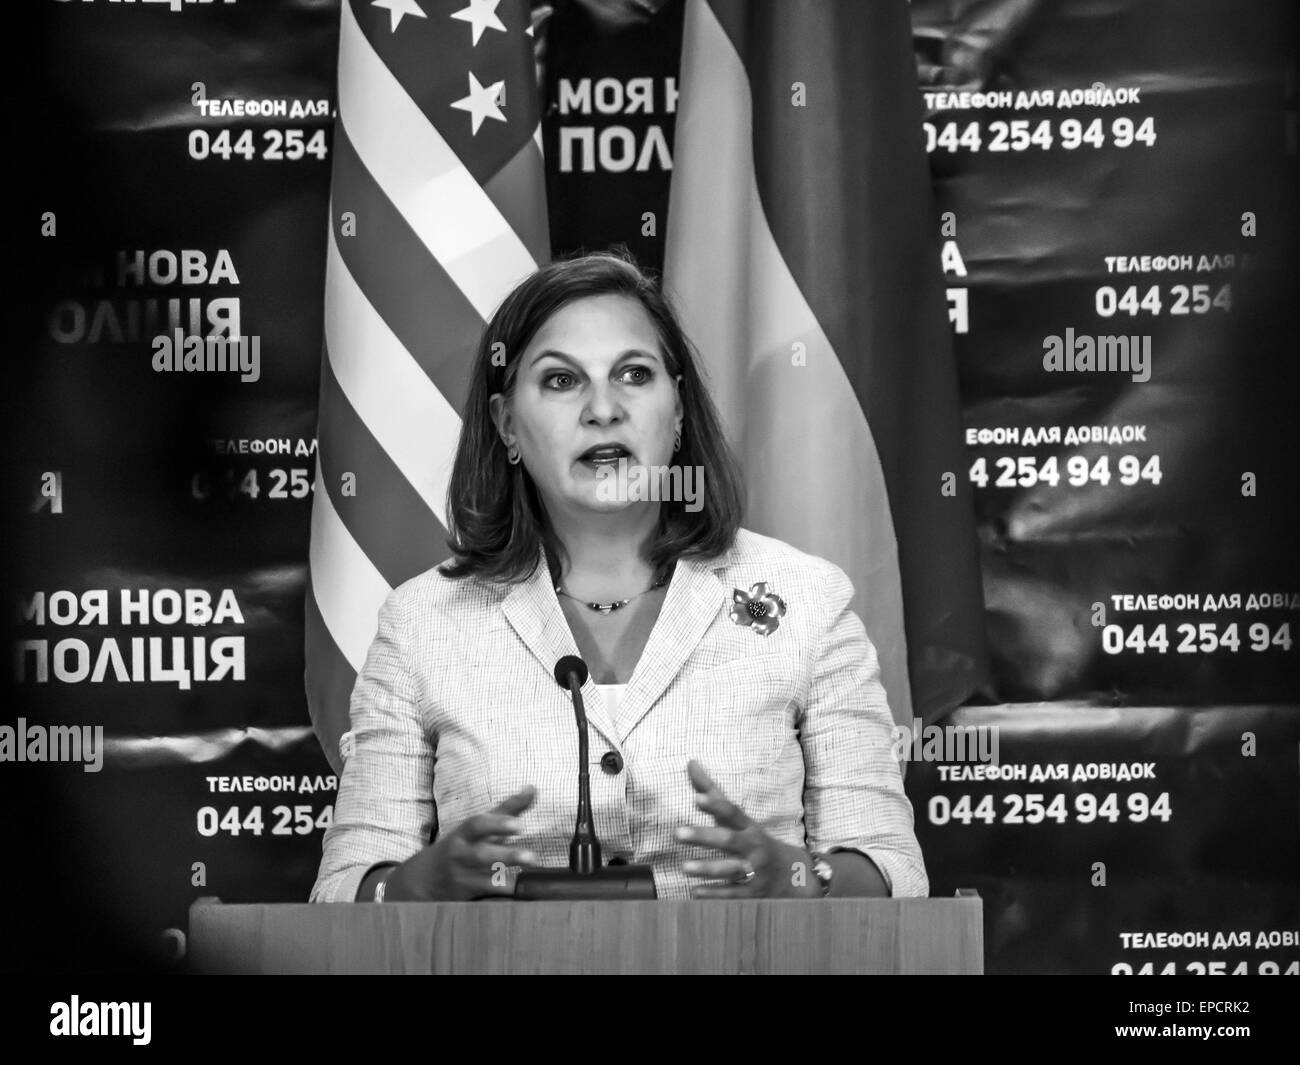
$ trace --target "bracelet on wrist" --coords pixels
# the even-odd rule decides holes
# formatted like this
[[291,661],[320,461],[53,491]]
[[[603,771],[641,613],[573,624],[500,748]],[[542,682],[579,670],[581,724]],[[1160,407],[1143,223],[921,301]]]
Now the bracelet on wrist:
[[824,898],[829,896],[831,891],[834,873],[834,868],[827,859],[827,854],[819,853],[813,853],[812,869],[820,891],[820,897]]
[[399,866],[391,865],[385,871],[376,885],[374,890],[373,899],[374,903],[383,903],[385,900],[386,887],[389,879]]

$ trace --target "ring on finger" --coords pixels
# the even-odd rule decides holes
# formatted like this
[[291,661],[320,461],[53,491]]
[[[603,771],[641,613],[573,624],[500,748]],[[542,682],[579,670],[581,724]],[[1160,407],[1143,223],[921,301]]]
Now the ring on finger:
[[734,881],[737,884],[747,884],[753,881],[756,876],[756,872],[752,864],[747,859],[744,863],[744,873]]

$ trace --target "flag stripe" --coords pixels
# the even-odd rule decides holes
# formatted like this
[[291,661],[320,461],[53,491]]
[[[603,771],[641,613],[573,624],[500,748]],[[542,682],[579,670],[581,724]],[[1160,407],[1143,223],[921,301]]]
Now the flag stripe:
[[460,417],[410,356],[352,279],[331,236],[327,264],[325,340],[331,365],[344,394],[389,457],[436,517],[445,513],[446,492],[460,429]]
[[359,671],[377,626],[378,612],[391,588],[352,537],[339,518],[320,479],[320,466],[318,462],[316,491],[313,505],[310,550],[313,594],[322,618],[340,650],[354,671]]
[[[343,394],[327,358],[322,370],[318,429],[321,476],[337,515],[388,584],[395,587],[414,573],[422,572],[448,556],[443,530],[437,518],[397,468]],[[344,491],[344,474],[354,474],[352,495]]]
[[304,624],[305,640],[305,685],[314,730],[331,764],[337,768],[340,761],[339,740],[350,724],[349,703],[357,672],[337,645],[319,609],[314,590],[309,588],[306,595]]
[[[413,359],[457,412],[463,408],[468,385],[468,370],[484,321],[456,286],[436,259],[430,256],[420,240],[365,167],[343,128],[337,129],[334,144],[335,167],[331,201],[331,217],[335,247],[346,264],[348,272]],[[355,212],[356,235],[343,234],[343,212]]]
[[[913,657],[916,706],[921,717],[945,712],[972,691],[983,655],[983,615],[971,491],[966,479],[957,383],[943,291],[937,217],[929,193],[930,174],[918,131],[923,117],[916,82],[908,5],[900,0],[875,0],[871,3],[769,7],[732,0],[709,1],[743,66],[753,101],[753,156],[759,198],[781,254],[842,362],[875,438],[894,520],[906,605],[906,626]],[[805,106],[791,106],[792,82],[804,85]],[[955,473],[954,495],[939,492],[944,477]],[[814,168],[790,166],[790,159],[817,159]]]
[[[352,76],[339,88],[339,119],[362,160],[432,255],[437,258],[480,316],[487,319],[507,290],[534,270],[536,262],[494,204],[436,129],[432,127],[359,29],[349,5],[342,6],[340,65],[348,68]],[[484,248],[492,248],[492,256],[481,254]]]
[[[683,82],[667,243],[667,276],[687,329],[706,358],[717,398],[748,474],[750,526],[838,563],[855,583],[855,607],[876,647],[892,713],[898,722],[912,723],[901,581],[893,523],[875,439],[835,350],[791,272],[769,226],[754,176],[751,90],[739,58],[707,5],[689,9],[682,66]],[[851,520],[826,521],[827,500]],[[802,345],[804,365],[791,364],[796,344]],[[814,417],[790,416],[815,410]]]
[[530,139],[513,158],[484,184],[484,190],[522,241],[535,261],[541,263],[549,257],[549,229],[545,212],[540,201],[540,190],[544,187],[545,173],[540,141]]

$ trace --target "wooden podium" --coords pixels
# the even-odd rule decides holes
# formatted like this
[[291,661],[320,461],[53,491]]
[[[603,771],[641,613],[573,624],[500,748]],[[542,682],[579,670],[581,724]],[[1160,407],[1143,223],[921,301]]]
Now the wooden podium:
[[199,899],[190,908],[189,969],[198,973],[542,974],[982,974],[983,970],[982,900],[973,895],[948,899],[720,900],[707,901],[394,903],[223,905],[217,899]]

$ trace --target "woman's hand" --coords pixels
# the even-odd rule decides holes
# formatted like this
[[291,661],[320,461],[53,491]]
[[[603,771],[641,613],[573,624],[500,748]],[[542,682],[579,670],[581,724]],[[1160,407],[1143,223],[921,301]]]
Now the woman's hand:
[[511,845],[506,841],[523,827],[516,817],[533,805],[537,789],[529,786],[509,797],[489,812],[469,817],[450,833],[440,834],[434,842],[400,865],[388,876],[385,887],[385,901],[455,901],[472,899],[487,895],[512,895],[514,877],[504,874],[507,866],[536,865],[539,859],[532,851]]
[[708,860],[691,860],[683,863],[683,871],[690,876],[731,881],[720,885],[703,885],[692,888],[692,898],[818,898],[822,893],[812,870],[813,858],[806,850],[777,841],[756,824],[722,792],[697,761],[688,762],[688,774],[697,793],[696,805],[716,820],[716,828],[681,826],[676,831],[677,840],[721,851],[721,856]]

